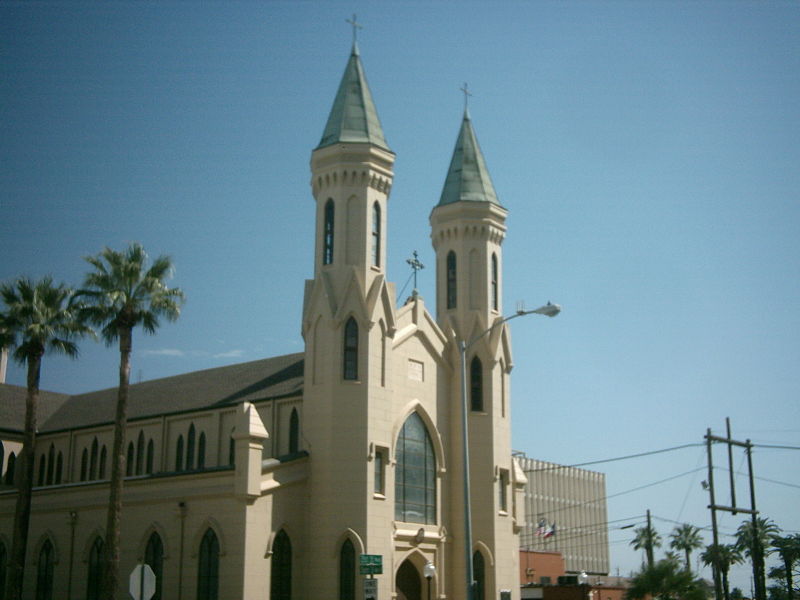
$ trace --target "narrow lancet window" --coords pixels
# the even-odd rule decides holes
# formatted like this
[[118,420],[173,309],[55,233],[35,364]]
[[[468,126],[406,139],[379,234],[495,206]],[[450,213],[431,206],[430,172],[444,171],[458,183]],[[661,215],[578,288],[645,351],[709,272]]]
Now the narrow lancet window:
[[373,206],[372,217],[372,265],[376,267],[380,267],[381,239],[381,211],[379,203],[375,202]]
[[483,395],[483,376],[482,363],[477,356],[472,359],[470,370],[470,388],[471,410],[477,412],[481,412],[484,410]]
[[358,326],[354,318],[350,317],[345,325],[344,334],[343,363],[343,378],[346,380],[358,380]]
[[491,265],[491,296],[492,308],[495,312],[499,310],[499,298],[498,275],[498,262],[496,254],[492,254]]
[[326,204],[324,210],[323,252],[323,265],[333,264],[334,238],[334,204],[332,199],[329,199]]
[[456,308],[457,296],[456,262],[456,255],[452,250],[447,254],[446,263],[446,303],[447,309],[451,309]]

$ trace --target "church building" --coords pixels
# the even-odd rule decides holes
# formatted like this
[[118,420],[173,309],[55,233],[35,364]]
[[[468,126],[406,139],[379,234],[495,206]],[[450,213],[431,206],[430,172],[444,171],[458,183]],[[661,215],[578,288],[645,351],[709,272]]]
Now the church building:
[[[507,211],[498,200],[466,109],[440,197],[430,213],[431,237],[436,259],[436,299],[430,308],[416,292],[399,304],[394,284],[386,279],[388,215],[395,157],[384,135],[355,42],[319,143],[311,152],[311,186],[316,224],[313,275],[305,284],[301,328],[304,352],[132,384],[127,431],[127,474],[123,499],[121,569],[125,580],[137,563],[147,562],[156,574],[156,599],[199,599],[340,600],[362,598],[375,586],[380,600],[466,599],[467,556],[471,557],[476,600],[519,599],[519,531],[523,524],[525,475],[512,456],[509,376],[512,366],[509,330],[502,317],[503,255]],[[42,392],[24,597],[62,600],[99,598],[116,388],[74,395]],[[24,425],[24,388],[0,383],[0,577],[4,572],[10,548],[15,496],[14,473]],[[466,386],[471,500],[471,537],[465,530],[462,385]],[[463,384],[459,347],[468,342]]]

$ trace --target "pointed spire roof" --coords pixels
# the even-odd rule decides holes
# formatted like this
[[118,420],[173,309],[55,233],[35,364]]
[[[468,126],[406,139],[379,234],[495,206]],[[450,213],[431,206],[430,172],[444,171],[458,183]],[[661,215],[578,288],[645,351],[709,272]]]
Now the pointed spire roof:
[[354,40],[351,53],[338,90],[323,134],[317,149],[342,142],[362,142],[371,143],[389,151],[368,85],[361,61],[357,45]]
[[465,108],[462,123],[438,206],[461,201],[490,202],[500,205],[482,153],[472,126],[468,110]]

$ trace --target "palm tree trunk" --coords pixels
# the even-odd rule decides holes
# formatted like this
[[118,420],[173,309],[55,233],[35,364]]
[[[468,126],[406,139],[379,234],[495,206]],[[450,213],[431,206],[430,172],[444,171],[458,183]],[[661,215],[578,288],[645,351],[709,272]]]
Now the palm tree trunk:
[[132,341],[132,328],[121,328],[119,336],[120,359],[118,395],[115,419],[109,500],[106,531],[106,561],[103,587],[104,593],[103,597],[109,600],[116,600],[120,587],[120,535],[123,483],[126,463],[125,446],[128,395]]
[[690,561],[690,550],[686,549],[688,550],[685,550],[685,560],[686,568],[687,572],[691,572]]
[[27,358],[27,383],[25,425],[20,467],[16,472],[18,492],[16,503],[12,543],[9,563],[5,597],[8,600],[21,600],[22,596],[25,561],[30,519],[34,469],[40,370],[41,364],[41,355],[34,355]]
[[724,596],[724,600],[730,600],[729,588],[728,573],[728,569],[722,569],[722,579]]

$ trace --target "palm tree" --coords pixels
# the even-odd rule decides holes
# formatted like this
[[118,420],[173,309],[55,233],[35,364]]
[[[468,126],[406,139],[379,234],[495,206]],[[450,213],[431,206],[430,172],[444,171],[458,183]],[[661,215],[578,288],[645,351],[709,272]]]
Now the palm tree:
[[11,552],[8,566],[5,599],[16,600],[22,597],[22,586],[31,509],[40,374],[43,355],[49,352],[62,353],[76,358],[78,350],[75,340],[92,331],[79,320],[71,289],[62,284],[55,285],[51,277],[45,277],[37,282],[23,277],[0,286],[0,295],[6,307],[0,315],[0,348],[15,348],[13,356],[16,361],[27,366],[27,386],[23,443],[17,474],[18,493],[16,502]]
[[637,550],[644,549],[647,557],[647,566],[652,568],[654,565],[654,548],[661,546],[662,541],[660,536],[651,525],[648,525],[634,529],[635,537],[629,544]]
[[769,539],[780,534],[780,528],[770,519],[763,517],[758,517],[741,523],[736,533],[736,547],[743,555],[750,559],[752,566],[755,586],[755,596],[757,600],[765,600],[765,580],[764,557],[768,553]]
[[732,565],[741,562],[742,558],[736,547],[732,545],[716,544],[710,544],[701,555],[701,559],[704,564],[711,566],[715,573],[715,580],[718,575],[721,579],[725,600],[729,600],[730,594],[729,595],[728,573]]
[[133,329],[140,325],[146,333],[155,333],[161,316],[173,321],[178,318],[184,295],[180,289],[167,287],[165,281],[172,273],[172,264],[169,257],[160,256],[150,264],[147,255],[141,245],[134,243],[121,252],[106,248],[97,256],[85,258],[94,270],[86,275],[84,286],[77,294],[86,302],[81,314],[92,323],[102,328],[100,333],[108,346],[118,340],[120,356],[118,395],[115,418],[109,501],[106,534],[106,560],[103,582],[104,598],[116,599],[120,585],[119,566],[120,544],[120,525],[122,502],[123,478],[125,471],[125,440]]
[[703,547],[703,542],[699,528],[690,524],[683,524],[675,527],[671,535],[670,547],[676,550],[684,552],[685,560],[685,568],[690,571],[690,557],[692,551]]
[[643,566],[641,570],[633,575],[625,595],[626,600],[640,600],[646,598],[657,598],[661,600],[705,600],[707,595],[706,584],[700,579],[695,578],[689,571],[681,568],[678,560],[663,559],[651,566]]
[[783,573],[786,583],[786,589],[788,596],[788,600],[793,600],[794,591],[793,576],[793,570],[797,562],[800,561],[800,534],[796,534],[783,537],[779,536],[772,536],[772,546],[781,558],[783,565]]

